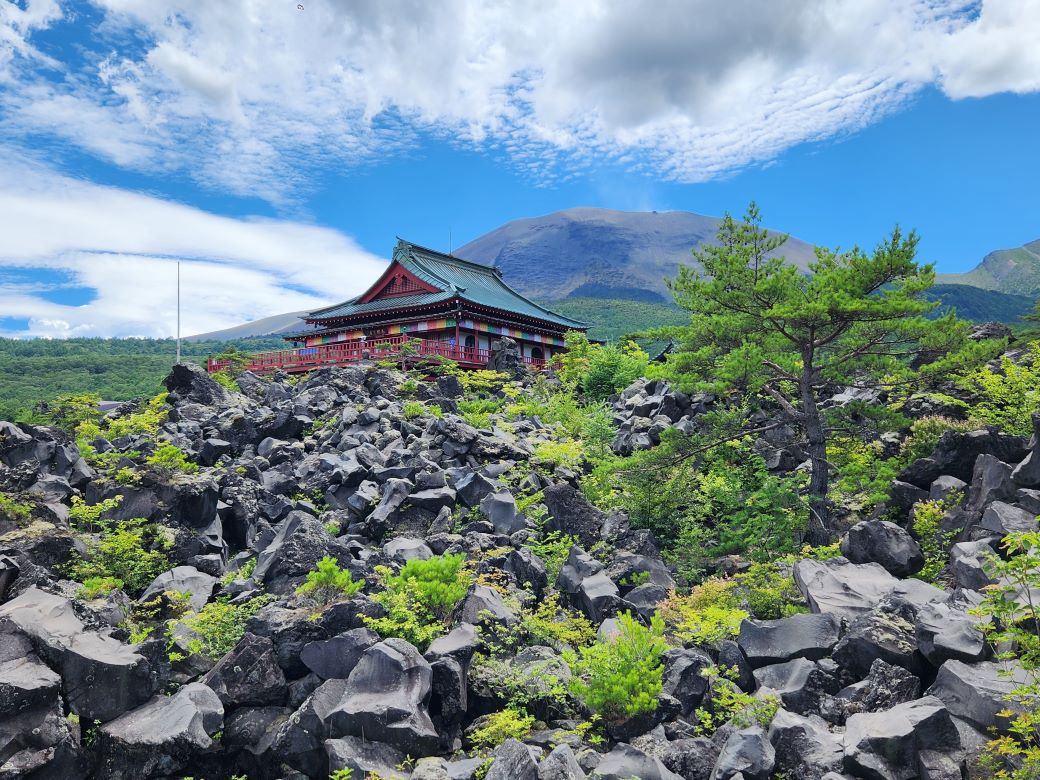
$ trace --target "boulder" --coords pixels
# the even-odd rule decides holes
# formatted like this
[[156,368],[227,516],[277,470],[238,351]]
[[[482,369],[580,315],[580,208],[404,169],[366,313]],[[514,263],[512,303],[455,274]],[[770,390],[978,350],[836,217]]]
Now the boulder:
[[88,761],[77,740],[71,732],[69,722],[64,715],[59,697],[55,694],[50,701],[19,710],[0,710],[0,778],[38,778],[42,780],[81,780],[88,776]]
[[411,644],[399,639],[387,639],[369,648],[350,674],[342,699],[329,715],[330,736],[355,736],[390,744],[411,756],[431,755],[441,743],[428,712],[432,680],[432,667]]
[[472,624],[488,622],[500,623],[508,625],[518,622],[518,616],[506,605],[497,591],[485,585],[474,584],[464,599],[459,609],[459,616],[462,621]]
[[798,560],[794,568],[794,580],[814,613],[827,613],[851,619],[872,609],[874,605],[894,589],[898,581],[885,569],[877,563],[854,564],[844,558],[833,558],[820,561],[809,559]]
[[976,461],[981,454],[990,455],[1006,463],[1016,463],[1024,459],[1028,451],[1023,437],[1002,433],[993,428],[967,432],[948,431],[942,435],[933,453],[928,457],[914,462],[899,475],[899,479],[927,490],[935,479],[943,475],[950,475],[965,481],[971,480]]
[[404,537],[397,537],[386,543],[383,547],[384,554],[391,560],[401,563],[411,560],[427,560],[433,557],[433,552],[425,542],[419,539]]
[[950,603],[936,603],[923,606],[917,612],[915,623],[915,632],[918,648],[927,661],[937,668],[950,659],[970,662],[984,660],[988,655],[988,645],[979,627],[980,619],[962,608]]
[[281,594],[290,591],[306,574],[315,569],[317,562],[335,549],[335,540],[318,519],[303,511],[291,511],[278,526],[276,534],[270,544],[259,554],[252,578],[256,583],[263,583],[270,592]]
[[507,491],[494,492],[484,496],[479,505],[481,511],[491,523],[497,533],[505,535],[511,535],[525,527],[527,521],[522,515],[517,513],[516,504],[512,494]]
[[919,698],[921,687],[920,679],[907,670],[878,659],[872,663],[869,673],[863,680],[845,688],[838,693],[837,700],[841,703],[842,713],[840,720],[844,719],[849,715],[861,712],[876,712],[888,709]]
[[788,662],[766,666],[755,670],[754,675],[760,694],[771,694],[777,697],[784,708],[799,714],[807,714],[819,709],[821,697],[825,694],[830,682],[828,675],[822,671],[816,663],[802,657]]
[[587,501],[574,487],[565,483],[557,483],[545,488],[543,500],[549,511],[548,530],[576,536],[583,547],[590,547],[600,540],[602,529],[606,520],[606,515]]
[[680,713],[687,718],[701,705],[708,687],[708,681],[700,672],[712,664],[711,658],[695,649],[681,648],[667,650],[663,655],[664,669],[662,680],[662,694],[672,697],[678,703]]
[[858,679],[865,677],[876,659],[882,659],[888,663],[902,667],[914,673],[921,672],[921,659],[918,653],[914,626],[900,615],[875,610],[856,618],[851,622],[846,633],[834,648],[833,660]]
[[288,719],[276,726],[270,737],[258,747],[260,753],[278,763],[284,763],[309,777],[325,777],[328,773],[328,759],[324,743],[329,737],[328,721],[331,713],[341,700],[347,684],[347,680],[329,680],[317,687]]
[[564,744],[555,746],[538,766],[538,780],[585,780],[587,776],[576,759],[574,752],[569,745]]
[[997,553],[992,545],[996,538],[992,537],[975,541],[959,542],[950,547],[950,571],[957,585],[962,588],[979,591],[996,581],[992,575],[993,568],[989,559]]
[[737,642],[752,668],[784,662],[797,658],[816,660],[828,656],[840,637],[841,620],[833,614],[800,614],[777,620],[743,620]]
[[379,635],[367,628],[352,629],[326,640],[320,640],[309,642],[303,646],[299,659],[313,672],[323,679],[347,679],[366,651],[380,641]]
[[944,703],[931,695],[882,712],[853,714],[847,721],[844,739],[844,770],[858,777],[875,778],[879,780],[912,780],[920,776],[919,761],[922,753],[927,751],[950,752],[958,750],[961,744],[958,731]]
[[1036,532],[1038,525],[1036,514],[1016,506],[1000,501],[994,501],[986,508],[979,525],[986,531],[1000,536],[1004,536],[1010,533],[1027,532]]
[[207,604],[218,581],[216,577],[202,572],[192,566],[178,566],[171,570],[160,574],[146,589],[138,601],[144,602],[167,591],[190,594],[188,604],[191,610],[196,612],[202,609]]
[[226,655],[203,677],[202,682],[215,692],[226,709],[248,706],[283,705],[288,695],[285,677],[277,662],[272,641],[268,638],[245,633],[231,652]]
[[409,775],[398,770],[406,761],[406,755],[390,745],[350,736],[326,740],[324,744],[328,759],[327,775],[343,770],[351,770],[354,777],[364,778],[375,776],[389,780],[407,780]]
[[224,710],[219,698],[208,686],[198,683],[190,683],[171,696],[160,696],[106,724],[101,729],[101,776],[115,780],[131,780],[156,776],[167,776],[198,765],[200,755],[213,746],[213,734],[222,729]]
[[774,748],[769,739],[765,730],[759,725],[732,731],[723,745],[711,776],[711,780],[730,780],[738,776],[748,780],[767,780],[772,777],[776,758]]
[[941,700],[953,715],[970,723],[982,731],[1006,729],[1010,720],[1000,713],[1010,710],[1021,709],[1021,705],[1016,705],[1008,701],[1007,696],[1016,688],[1027,683],[1029,677],[1016,662],[987,662],[968,664],[958,660],[948,660],[943,664],[927,694]]
[[180,363],[173,366],[170,373],[163,381],[168,392],[167,401],[174,406],[191,403],[207,406],[226,406],[233,403],[234,395],[209,376],[205,369],[193,363]]
[[803,716],[780,708],[768,727],[767,736],[775,751],[775,771],[780,775],[801,780],[821,780],[829,772],[840,772],[843,766],[844,750],[842,737],[830,731],[826,722],[815,716]]
[[649,755],[627,743],[619,743],[608,753],[603,755],[592,776],[604,780],[629,780],[634,777],[643,780],[683,780],[680,776],[668,769],[658,757]]
[[496,489],[496,484],[478,471],[469,471],[455,482],[455,488],[458,500],[468,507],[477,507],[486,495],[493,493]]
[[615,613],[620,603],[620,592],[616,585],[604,571],[602,565],[575,545],[571,550],[557,580],[557,585],[574,606],[582,610],[591,621],[598,624]]
[[530,749],[524,744],[513,738],[509,738],[496,748],[493,755],[493,761],[485,776],[485,780],[539,780],[538,768]]
[[669,770],[687,780],[709,780],[721,748],[705,736],[679,739],[669,742],[660,756],[660,760]]
[[87,629],[75,613],[71,601],[32,587],[0,608],[0,645],[10,640],[10,635],[21,635],[28,639],[36,653],[52,668],[60,673],[70,708],[84,719],[107,721],[148,700],[157,688],[159,681],[148,659],[133,648],[105,635]]
[[896,577],[907,577],[919,571],[924,564],[924,557],[920,545],[902,528],[888,521],[876,520],[860,521],[851,528],[841,542],[841,553],[854,564],[877,563]]

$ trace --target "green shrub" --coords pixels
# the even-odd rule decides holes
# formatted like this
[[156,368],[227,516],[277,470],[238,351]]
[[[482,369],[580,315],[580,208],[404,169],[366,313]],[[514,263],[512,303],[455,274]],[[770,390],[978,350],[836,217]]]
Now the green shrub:
[[582,647],[590,643],[596,637],[596,628],[584,616],[561,606],[558,593],[553,592],[538,601],[532,609],[521,609],[519,629],[526,637],[529,644],[544,645],[558,649]]
[[774,561],[766,563],[754,563],[746,570],[735,575],[732,579],[734,594],[742,606],[747,608],[753,618],[762,620],[783,618],[808,610],[804,605],[804,599],[797,587],[792,575],[793,558],[783,560],[789,563],[782,571],[780,567],[781,561]]
[[86,540],[87,554],[85,558],[77,556],[70,565],[70,573],[84,584],[91,579],[108,579],[118,581],[120,586],[131,595],[137,595],[160,574],[171,567],[166,552],[172,544],[163,529],[142,519],[119,521],[114,527],[104,527],[96,538],[90,538]]
[[838,474],[831,487],[832,500],[850,509],[866,511],[887,500],[891,484],[902,467],[901,461],[894,458],[882,458],[882,445],[880,441],[864,442],[853,436],[834,436],[828,444],[827,457],[837,470]]
[[975,427],[970,422],[957,420],[940,416],[928,416],[914,421],[911,426],[911,432],[901,448],[900,457],[902,464],[907,465],[919,459],[930,456],[937,445],[942,435],[948,431],[968,431]]
[[532,462],[553,466],[562,466],[568,468],[574,468],[580,465],[584,459],[584,452],[580,441],[556,440],[549,440],[536,443],[532,458]]
[[948,558],[948,548],[956,536],[956,532],[944,532],[941,527],[941,521],[949,509],[959,503],[960,493],[955,493],[942,500],[932,500],[919,502],[913,506],[912,530],[920,545],[926,561],[916,577],[933,583],[946,566]]
[[578,543],[578,537],[556,531],[552,531],[541,535],[539,539],[530,539],[523,544],[541,559],[545,566],[549,584],[555,584],[560,572],[568,557],[571,547]]
[[695,712],[698,721],[697,732],[703,734],[712,734],[729,721],[737,729],[747,728],[753,725],[768,726],[779,708],[779,699],[774,695],[756,696],[742,692],[733,681],[736,675],[736,670],[721,670],[717,667],[707,667],[700,672],[710,683],[711,698],[709,707],[698,708]]
[[252,576],[259,559],[254,557],[249,559],[236,570],[229,571],[222,577],[222,584],[227,585],[235,581],[242,581],[247,580]]
[[77,594],[79,598],[89,600],[97,598],[121,587],[123,582],[113,577],[90,577],[84,580]]
[[[212,660],[217,660],[232,650],[244,634],[248,619],[274,598],[270,596],[260,596],[242,604],[232,604],[225,598],[220,598],[205,605],[202,609],[175,620],[169,621],[167,625],[167,637],[172,649],[175,625],[180,624],[195,635],[186,642],[189,653],[202,655]],[[170,652],[170,660],[178,660],[180,656],[175,652]]]
[[501,412],[504,407],[504,402],[499,399],[465,399],[458,401],[458,408],[461,415],[467,424],[479,429],[485,429],[491,427],[491,416]]
[[985,619],[981,626],[993,646],[1003,651],[997,656],[1001,660],[1017,660],[1026,677],[1006,696],[1009,706],[1002,714],[1009,720],[1009,728],[988,744],[985,755],[985,766],[997,780],[1036,780],[1040,775],[1040,606],[1028,594],[1040,591],[1040,532],[1009,534],[1002,542],[1006,557],[991,556],[992,573],[999,582],[986,590],[984,600],[975,612]]
[[146,464],[166,474],[185,473],[193,473],[198,472],[199,466],[187,460],[185,455],[176,445],[165,443],[158,446],[154,453],[146,458]]
[[472,747],[478,751],[487,751],[492,750],[508,739],[512,738],[522,741],[530,735],[534,722],[534,717],[515,709],[507,708],[486,716],[483,725],[472,732],[469,737]]
[[473,574],[465,564],[465,554],[448,554],[424,560],[408,560],[396,575],[387,567],[375,567],[385,589],[373,596],[373,600],[382,605],[387,612],[383,618],[363,618],[368,626],[384,637],[398,637],[410,642],[418,648],[423,649],[445,630],[445,622],[450,613],[466,594],[473,581]]
[[148,401],[141,409],[134,413],[106,421],[105,437],[110,439],[140,434],[155,436],[158,432],[160,426],[167,418],[169,409],[167,403],[168,393],[162,392]]
[[977,399],[970,411],[971,421],[978,425],[994,425],[1008,433],[1029,436],[1032,430],[1031,415],[1040,408],[1040,348],[1034,342],[1029,353],[1017,364],[1005,356],[1001,357],[999,371],[982,368],[968,375],[961,384],[976,394]]
[[571,691],[593,712],[609,720],[617,720],[656,710],[657,698],[662,689],[663,664],[661,659],[668,646],[663,638],[664,624],[660,617],[653,617],[649,627],[643,626],[629,613],[621,613],[618,619],[620,633],[615,637],[579,649],[577,653],[565,652],[564,658],[572,669]]
[[742,607],[735,591],[734,581],[713,578],[705,581],[691,589],[690,594],[682,595],[673,591],[668,598],[658,604],[657,611],[667,625],[671,634],[683,643],[717,647],[722,640],[734,638],[739,632],[741,622],[751,614]]
[[357,593],[365,584],[364,580],[354,581],[351,571],[340,567],[336,559],[330,556],[325,556],[318,562],[315,570],[308,573],[306,581],[295,590],[300,595],[309,596],[321,606],[326,606],[337,600],[349,598]]
[[16,501],[14,498],[4,493],[0,492],[0,519],[20,524],[27,522],[31,518],[32,507],[30,504]]
[[93,505],[88,505],[80,496],[73,496],[71,500],[71,506],[69,514],[69,522],[72,527],[80,531],[92,533],[98,528],[107,525],[108,521],[101,519],[101,515],[115,509],[122,503],[123,497],[117,496],[101,501]]
[[227,390],[234,392],[240,392],[240,388],[234,377],[229,372],[227,368],[210,374],[211,378]]
[[97,422],[101,417],[100,407],[101,399],[99,395],[88,393],[82,394],[65,394],[57,396],[52,401],[37,403],[35,410],[39,417],[48,423],[61,428],[69,433],[73,433],[79,425],[85,422]]

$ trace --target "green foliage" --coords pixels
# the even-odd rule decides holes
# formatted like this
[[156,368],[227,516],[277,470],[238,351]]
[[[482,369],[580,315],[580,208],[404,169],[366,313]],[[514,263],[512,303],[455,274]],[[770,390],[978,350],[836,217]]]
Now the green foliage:
[[1030,594],[1040,591],[1040,532],[1010,534],[1002,542],[1006,557],[991,556],[990,565],[998,584],[987,589],[984,600],[976,612],[986,619],[982,626],[992,644],[1003,651],[998,657],[1005,660],[1014,659],[1020,664],[1025,676],[1007,697],[1010,706],[1000,714],[1009,721],[1008,729],[988,744],[986,754],[988,767],[996,780],[1034,780],[1040,776],[1040,606]]
[[89,577],[84,580],[77,594],[79,598],[88,600],[95,599],[123,586],[121,580],[111,577]]
[[602,345],[590,343],[586,334],[576,331],[569,331],[564,339],[568,350],[554,358],[557,374],[566,389],[580,389],[588,400],[600,401],[620,391],[645,374],[649,358],[633,341],[627,341],[622,345]]
[[428,415],[437,417],[441,417],[443,413],[439,406],[430,406],[420,401],[410,401],[403,403],[403,414],[405,418],[409,420]]
[[76,556],[69,567],[70,573],[84,583],[91,579],[109,579],[118,581],[121,587],[131,595],[137,595],[157,576],[171,567],[166,552],[171,545],[169,538],[162,528],[140,518],[117,522],[114,526],[103,528],[96,538],[86,539],[87,553],[85,557]]
[[226,389],[233,392],[240,392],[240,388],[237,382],[227,368],[223,370],[211,373],[210,377],[219,384]]
[[[231,604],[227,598],[219,598],[207,604],[200,610],[171,621],[167,624],[167,636],[172,648],[175,627],[179,624],[191,632],[192,636],[187,643],[189,653],[202,655],[212,660],[217,660],[232,650],[244,634],[248,619],[274,598],[270,596],[260,596],[242,604]],[[176,651],[170,655],[172,660],[176,660]]]
[[581,647],[590,643],[596,635],[596,629],[584,616],[561,606],[558,594],[554,592],[547,595],[535,604],[534,609],[521,609],[519,629],[526,637],[530,644],[549,646],[558,649]]
[[656,302],[611,298],[569,297],[552,302],[551,307],[556,312],[589,324],[588,338],[606,340],[619,340],[626,336],[651,329],[685,325],[688,321],[688,315],[671,302]]
[[252,576],[258,562],[258,558],[249,558],[238,570],[229,571],[222,577],[222,584],[227,585],[235,581],[242,581],[247,580]]
[[477,395],[489,393],[499,390],[510,379],[508,375],[494,370],[476,370],[474,371],[460,371],[456,375],[460,382],[466,395]]
[[153,436],[158,433],[160,425],[165,421],[169,411],[166,401],[168,393],[161,392],[146,403],[138,411],[119,417],[105,419],[105,436],[110,439],[139,434]]
[[849,509],[868,510],[887,500],[891,484],[902,467],[900,461],[894,458],[886,459],[882,457],[883,446],[881,441],[865,442],[854,436],[836,436],[827,444],[827,456],[840,476],[831,484],[832,498]]
[[737,729],[747,728],[753,725],[768,726],[779,708],[779,699],[771,693],[760,697],[742,692],[733,681],[736,675],[736,670],[723,670],[718,667],[707,667],[700,672],[709,681],[711,697],[709,706],[696,709],[695,714],[698,722],[697,733],[711,735],[728,721]]
[[187,460],[185,455],[176,445],[165,443],[157,447],[154,453],[146,458],[146,464],[165,474],[170,475],[177,473],[193,473],[198,472],[199,466]]
[[560,572],[567,559],[571,547],[578,543],[577,537],[557,531],[553,531],[546,533],[540,534],[538,539],[530,539],[523,544],[540,558],[545,565],[547,575],[550,583],[555,583]]
[[[748,609],[754,618],[762,620],[784,618],[806,610],[803,597],[793,579],[793,569],[794,555],[768,562],[755,562],[746,570],[735,575],[731,580],[734,592],[742,605]],[[837,543],[830,548],[815,548],[812,554],[828,557],[836,557],[838,549]],[[802,557],[811,557],[803,548]]]
[[694,587],[688,595],[681,595],[673,591],[667,599],[659,603],[657,611],[667,625],[670,633],[685,644],[692,644],[717,647],[722,640],[736,638],[742,621],[750,616],[749,612],[742,608],[734,590],[733,582],[714,578],[709,579]]
[[61,428],[67,432],[72,433],[82,422],[95,422],[102,416],[99,407],[102,399],[95,393],[80,393],[78,394],[62,394],[49,401],[38,402],[34,408],[35,414],[44,421]]
[[[33,421],[32,409],[41,399],[49,401],[63,395],[90,395],[100,399],[121,401],[152,397],[162,389],[162,379],[167,375],[174,360],[176,345],[173,339],[158,340],[133,338],[121,339],[80,338],[76,339],[0,339],[0,419]],[[223,349],[229,342],[184,342],[184,359],[204,363],[206,355]],[[249,351],[284,348],[284,343],[279,337],[239,340],[233,343]],[[73,431],[76,426],[71,419],[66,430]],[[93,414],[100,417],[94,405]]]
[[944,532],[941,527],[941,521],[948,510],[960,502],[961,494],[955,492],[944,499],[918,502],[913,508],[912,530],[920,545],[925,558],[925,564],[916,576],[928,582],[934,582],[946,566],[948,555],[948,548],[956,536],[956,532]]
[[383,618],[364,618],[369,626],[383,637],[395,636],[406,640],[421,649],[444,631],[446,618],[466,594],[473,580],[473,573],[465,564],[465,554],[447,554],[424,560],[408,560],[396,575],[387,567],[377,567],[376,571],[381,577],[384,590],[372,597],[388,612]]
[[1001,357],[999,370],[993,371],[986,367],[970,373],[961,383],[978,396],[977,400],[971,410],[971,421],[980,425],[996,425],[1005,432],[1028,436],[1032,431],[1031,414],[1040,408],[1040,348],[1035,343],[1018,364],[1006,356]]
[[487,716],[480,728],[474,730],[469,737],[472,747],[478,751],[487,751],[492,750],[508,739],[512,738],[522,741],[530,735],[534,722],[534,717],[512,708],[507,708]]
[[707,558],[736,552],[760,560],[797,551],[805,521],[800,494],[801,475],[781,476],[770,474],[748,437],[738,436],[722,443],[733,427],[739,428],[740,410],[709,416],[711,429],[703,435],[687,436],[672,428],[662,433],[661,445],[603,465],[583,482],[583,491],[603,509],[618,507],[625,509],[634,528],[649,528],[663,545],[665,554],[688,580],[698,579]]
[[568,468],[574,468],[580,465],[584,458],[584,452],[580,441],[566,440],[548,440],[536,444],[532,460],[536,463],[552,466],[562,466]]
[[505,405],[503,399],[460,399],[458,403],[459,412],[467,424],[479,429],[490,428],[492,415],[501,413]]
[[355,581],[350,571],[340,567],[336,559],[330,556],[324,556],[317,564],[315,570],[308,573],[306,581],[296,589],[297,594],[310,597],[320,606],[327,606],[335,601],[352,597],[366,584],[364,580]]
[[0,519],[19,524],[27,522],[31,518],[32,507],[30,504],[16,500],[8,494],[0,492]]
[[660,617],[653,617],[649,627],[642,625],[629,613],[621,613],[618,619],[619,635],[563,655],[573,672],[571,691],[593,712],[611,721],[656,710],[657,698],[662,689],[663,664],[661,659],[668,646],[663,639],[664,623]]
[[917,460],[931,455],[943,434],[949,431],[968,431],[977,427],[970,422],[957,420],[940,416],[928,416],[916,420],[912,423],[910,435],[904,443],[901,449],[899,458],[900,466],[907,465]]
[[71,506],[69,514],[69,524],[77,530],[89,533],[93,533],[97,528],[104,526],[108,522],[101,519],[101,515],[114,510],[119,507],[123,500],[123,496],[116,496],[101,501],[93,505],[88,505],[80,496],[73,496],[71,500]]
[[332,772],[329,776],[329,780],[351,780],[353,773],[353,768],[342,768]]

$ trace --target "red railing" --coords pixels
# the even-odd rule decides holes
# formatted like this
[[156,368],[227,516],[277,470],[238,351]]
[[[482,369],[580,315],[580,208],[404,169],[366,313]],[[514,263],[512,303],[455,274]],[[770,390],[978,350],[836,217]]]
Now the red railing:
[[[480,368],[486,366],[491,354],[491,350],[473,347],[454,346],[449,343],[403,336],[396,336],[364,341],[352,341],[301,348],[281,350],[252,354],[245,369],[256,373],[266,373],[279,369],[293,374],[321,367],[355,363],[366,358],[374,360],[392,359],[401,361],[416,358],[439,356],[453,360],[469,368]],[[231,361],[208,358],[207,370],[211,373],[230,367]],[[545,360],[524,356],[524,362],[534,368],[543,368]]]

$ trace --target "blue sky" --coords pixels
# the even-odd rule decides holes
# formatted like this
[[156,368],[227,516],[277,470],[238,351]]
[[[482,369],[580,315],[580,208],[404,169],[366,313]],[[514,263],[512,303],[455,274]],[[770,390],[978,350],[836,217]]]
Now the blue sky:
[[436,247],[458,246],[507,221],[576,206],[724,213],[757,200],[769,225],[826,246],[873,245],[897,222],[922,233],[921,258],[948,272],[971,269],[988,251],[1039,239],[1037,128],[1040,122],[1040,0],[913,2],[902,0],[816,0],[763,6],[749,0],[635,3],[578,0],[564,5],[446,0],[438,6],[406,0],[308,0],[303,11],[283,0],[236,0],[218,4],[171,0],[0,0],[0,314],[0,335],[170,335],[174,320],[172,285],[176,261],[182,260],[186,332],[199,332],[343,298],[360,290],[377,274],[397,235]]

